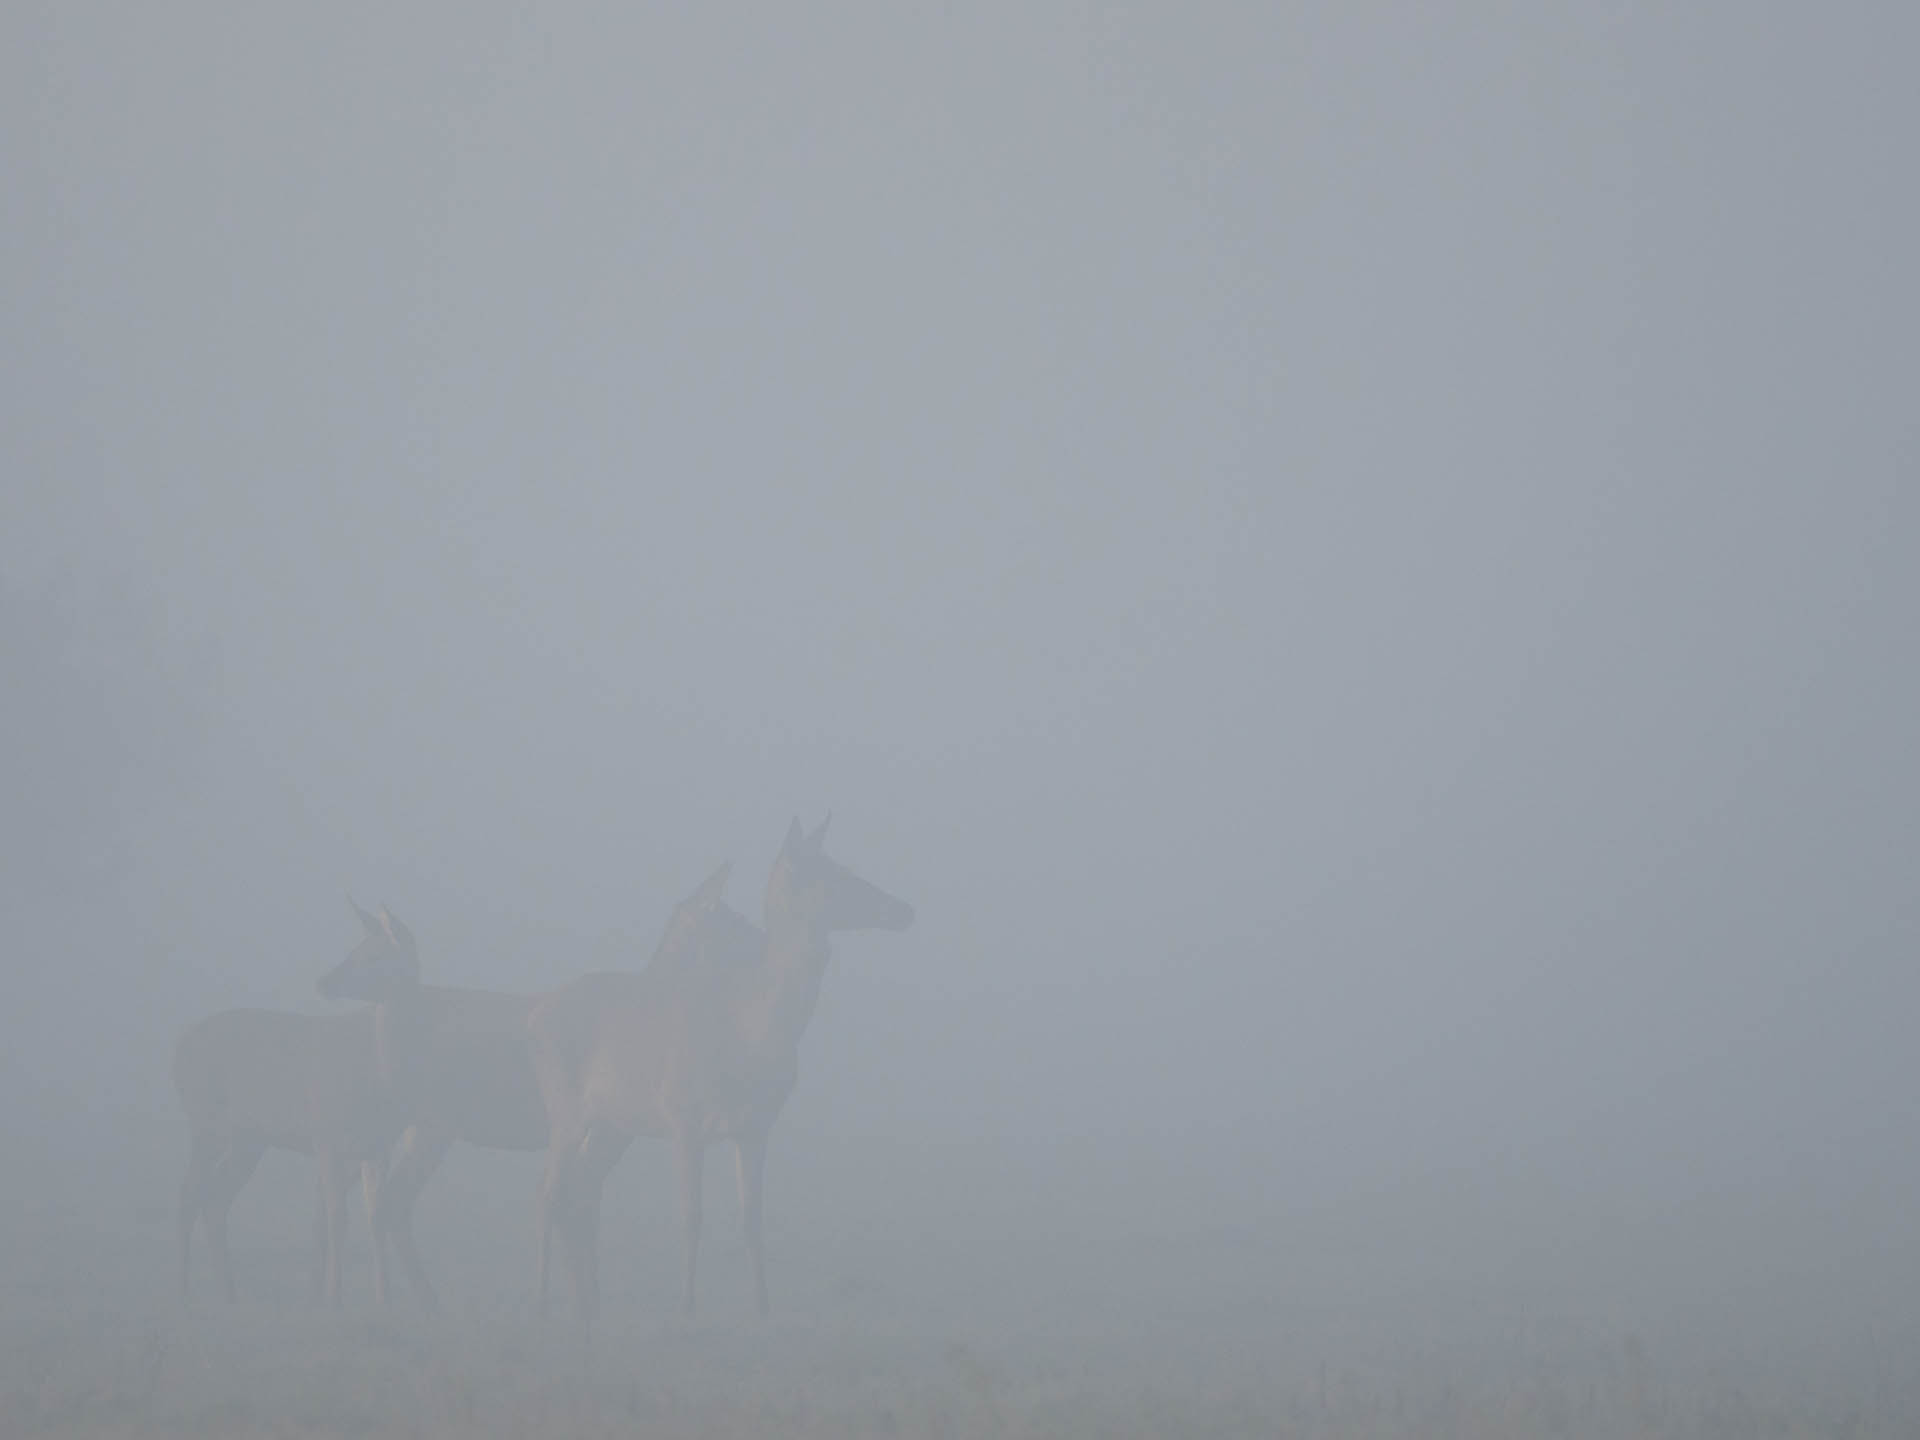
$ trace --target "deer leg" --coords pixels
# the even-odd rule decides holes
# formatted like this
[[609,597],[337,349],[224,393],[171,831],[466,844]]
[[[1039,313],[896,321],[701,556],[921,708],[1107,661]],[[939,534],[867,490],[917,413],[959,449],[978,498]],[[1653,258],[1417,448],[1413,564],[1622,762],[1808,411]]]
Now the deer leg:
[[570,1269],[575,1269],[576,1308],[578,1299],[577,1259],[574,1252],[574,1229],[572,1213],[581,1184],[579,1155],[585,1145],[585,1136],[561,1136],[556,1133],[552,1138],[536,1205],[537,1251],[537,1303],[539,1315],[544,1318],[547,1313],[552,1242],[555,1229],[561,1230]]
[[597,1126],[591,1129],[570,1158],[562,1197],[566,1227],[565,1235],[572,1264],[577,1315],[587,1332],[597,1315],[599,1302],[597,1248],[601,1201],[606,1177],[630,1143],[631,1137]]
[[346,1161],[335,1152],[323,1149],[319,1154],[326,1217],[327,1251],[324,1293],[327,1304],[336,1309],[342,1304],[341,1271],[346,1238],[348,1204],[346,1199],[351,1176]]
[[569,1258],[576,1316],[584,1331],[589,1332],[599,1308],[597,1264],[597,1245],[599,1214],[599,1195],[583,1184],[574,1195],[565,1213],[563,1235]]
[[380,1212],[375,1218],[376,1228],[391,1238],[407,1271],[409,1287],[427,1314],[436,1313],[438,1306],[437,1296],[419,1256],[412,1227],[412,1208],[419,1191],[444,1158],[451,1143],[450,1135],[416,1126],[407,1131],[380,1193]]
[[675,1136],[675,1158],[680,1194],[684,1242],[683,1315],[689,1319],[694,1315],[697,1259],[702,1221],[702,1186],[704,1163],[704,1147],[699,1137],[689,1130]]
[[550,1147],[536,1203],[537,1255],[537,1313],[543,1320],[548,1313],[549,1273],[552,1232],[566,1202],[565,1186],[568,1158],[577,1142],[561,1141],[556,1137]]
[[217,1143],[210,1135],[197,1130],[192,1134],[188,1167],[181,1184],[176,1221],[180,1262],[180,1287],[183,1300],[189,1294],[191,1274],[191,1250],[193,1231],[201,1216],[210,1175],[217,1156]]
[[[388,1251],[386,1227],[383,1223],[386,1205],[387,1176],[384,1159],[363,1158],[359,1167],[364,1204],[368,1213],[372,1264],[376,1304],[383,1310],[391,1309],[388,1273]],[[341,1221],[343,1240],[350,1210],[346,1197],[351,1184],[352,1169],[348,1168],[343,1171],[341,1190],[342,1202]]]
[[202,1213],[221,1288],[226,1300],[231,1303],[235,1298],[230,1252],[227,1241],[227,1222],[232,1203],[253,1173],[265,1149],[259,1141],[237,1137],[229,1140],[214,1166],[204,1193]]
[[762,1195],[767,1134],[763,1130],[736,1138],[736,1169],[743,1226],[752,1264],[757,1312],[763,1320],[769,1313],[762,1228]]
[[314,1188],[314,1215],[312,1231],[312,1257],[310,1305],[317,1307],[323,1300],[329,1243],[328,1216],[324,1175],[316,1173]]

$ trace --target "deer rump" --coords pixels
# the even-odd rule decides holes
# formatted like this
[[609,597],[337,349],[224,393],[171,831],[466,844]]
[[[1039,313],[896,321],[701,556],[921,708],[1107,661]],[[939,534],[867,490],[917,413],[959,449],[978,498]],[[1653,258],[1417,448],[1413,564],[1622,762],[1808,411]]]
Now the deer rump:
[[192,1235],[196,1226],[204,1227],[221,1291],[232,1301],[234,1290],[226,1233],[230,1207],[269,1147],[315,1156],[321,1163],[321,1212],[316,1225],[316,1284],[337,1301],[339,1293],[339,1247],[344,1237],[344,1192],[352,1171],[381,1165],[406,1111],[385,1077],[381,1016],[371,1007],[343,1015],[319,1016],[255,1009],[222,1011],[191,1026],[176,1044],[172,1079],[191,1128],[189,1163],[181,1188],[177,1222],[181,1293],[190,1285]]
[[380,1080],[380,1041],[375,1012],[371,1007],[343,1015],[317,1016],[259,1009],[239,1009],[216,1013],[188,1029],[177,1044],[173,1070],[175,1088],[195,1134],[226,1147],[255,1144],[314,1154],[317,1136],[328,1135],[370,1151],[384,1146],[403,1114],[390,1088]]

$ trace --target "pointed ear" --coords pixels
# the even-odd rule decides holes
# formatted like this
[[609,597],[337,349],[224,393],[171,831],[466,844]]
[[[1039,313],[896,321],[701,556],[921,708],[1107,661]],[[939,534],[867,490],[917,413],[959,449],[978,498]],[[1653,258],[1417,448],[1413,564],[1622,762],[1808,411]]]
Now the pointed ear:
[[367,934],[374,935],[383,933],[383,927],[380,919],[358,906],[349,892],[347,897],[351,907],[360,921]]
[[731,860],[723,863],[699,886],[692,898],[693,902],[702,907],[709,907],[720,902],[730,874]]
[[797,853],[805,843],[805,837],[796,815],[791,821],[783,846],[784,851],[788,853]]
[[415,952],[417,947],[413,936],[408,927],[383,906],[379,913],[380,923],[385,934],[397,945],[411,954]]
[[830,810],[826,817],[808,838],[808,845],[815,853],[824,853],[824,842],[826,833],[832,818],[832,814]]

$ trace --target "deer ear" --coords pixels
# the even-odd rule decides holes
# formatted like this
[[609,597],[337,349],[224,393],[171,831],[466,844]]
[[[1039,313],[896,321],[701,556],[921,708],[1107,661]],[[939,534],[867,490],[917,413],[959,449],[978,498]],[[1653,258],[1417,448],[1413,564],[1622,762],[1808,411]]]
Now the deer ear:
[[805,837],[796,815],[790,822],[790,827],[785,839],[783,848],[788,853],[797,853],[805,843]]
[[383,933],[383,927],[380,919],[358,906],[349,892],[347,897],[350,906],[360,921],[365,931],[370,935],[375,935]]
[[416,949],[415,940],[408,927],[383,906],[379,913],[381,925],[386,935],[399,947],[412,954]]
[[712,905],[718,903],[721,899],[728,881],[732,862],[727,861],[718,866],[696,893],[696,899],[703,905]]
[[824,853],[824,839],[833,814],[830,810],[826,817],[808,838],[808,844],[815,853]]

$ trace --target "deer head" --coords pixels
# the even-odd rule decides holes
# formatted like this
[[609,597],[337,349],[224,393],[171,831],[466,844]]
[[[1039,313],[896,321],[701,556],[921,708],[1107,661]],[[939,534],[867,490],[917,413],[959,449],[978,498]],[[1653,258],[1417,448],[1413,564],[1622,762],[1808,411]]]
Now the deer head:
[[784,923],[800,926],[813,943],[823,943],[831,933],[872,929],[900,931],[913,925],[915,908],[861,877],[827,855],[823,845],[831,814],[811,834],[803,832],[796,817],[792,822],[769,880],[766,912],[770,926],[778,914]]
[[705,925],[714,912],[724,906],[724,892],[731,866],[731,861],[722,864],[690,894],[675,905],[654,955],[653,964],[665,961],[695,958]]
[[375,915],[367,912],[347,897],[362,926],[363,936],[344,959],[316,982],[319,993],[325,998],[355,1000],[376,1004],[419,983],[419,966],[416,943],[410,930],[384,907]]

